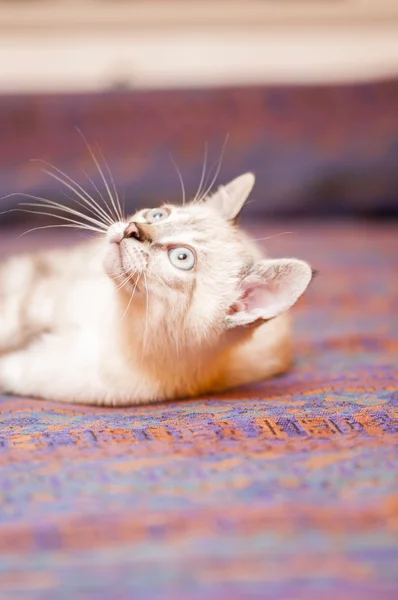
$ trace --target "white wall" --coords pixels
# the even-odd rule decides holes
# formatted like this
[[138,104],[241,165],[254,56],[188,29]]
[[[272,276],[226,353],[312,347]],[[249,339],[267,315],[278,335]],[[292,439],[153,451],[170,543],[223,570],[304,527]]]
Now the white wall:
[[323,82],[363,80],[398,75],[398,0],[324,0],[317,2],[306,0],[211,0],[138,1],[96,0],[21,0],[17,2],[0,0],[0,92],[99,90],[121,84],[138,88],[241,84]]

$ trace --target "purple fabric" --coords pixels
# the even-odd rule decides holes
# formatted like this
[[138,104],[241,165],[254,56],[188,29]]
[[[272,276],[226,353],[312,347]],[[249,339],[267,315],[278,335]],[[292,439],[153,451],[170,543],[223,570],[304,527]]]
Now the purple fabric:
[[[302,214],[398,214],[398,80],[367,84],[322,86],[278,86],[262,88],[216,89],[111,93],[94,95],[0,96],[0,196],[14,192],[41,194],[67,202],[70,192],[40,170],[42,165],[29,159],[41,158],[54,164],[98,196],[82,170],[103,190],[99,175],[84,143],[74,127],[80,128],[97,153],[106,173],[101,151],[108,163],[120,193],[127,206],[155,205],[160,201],[181,198],[179,181],[169,155],[173,157],[181,172],[189,196],[195,194],[200,179],[206,143],[208,147],[207,174],[210,183],[227,136],[221,171],[217,183],[223,183],[247,170],[256,172],[257,180],[252,202],[245,208],[247,216]],[[1,200],[4,209],[14,206],[20,198],[13,197]]]
[[[193,400],[122,409],[93,408],[1,396],[0,407],[0,597],[48,600],[95,599],[240,600],[254,598],[277,600],[392,600],[398,597],[398,279],[398,226],[313,222],[305,226],[289,223],[253,227],[254,237],[267,237],[286,231],[294,232],[264,241],[272,256],[301,256],[321,272],[301,302],[294,308],[296,364],[288,375],[230,392]],[[12,252],[41,244],[70,243],[70,237],[39,234],[18,239],[15,231],[0,232],[0,252]]]

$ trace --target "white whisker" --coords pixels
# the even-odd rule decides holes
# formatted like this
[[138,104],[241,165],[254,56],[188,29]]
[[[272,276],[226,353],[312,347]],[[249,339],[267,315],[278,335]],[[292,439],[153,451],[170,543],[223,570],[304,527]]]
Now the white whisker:
[[40,230],[54,228],[66,228],[81,229],[89,231],[96,231],[88,227],[80,226],[69,224],[52,224],[54,225],[40,226],[36,227],[28,230],[19,235],[18,238],[22,237],[27,234],[35,231]]
[[149,314],[149,294],[146,276],[144,271],[143,271],[145,291],[146,293],[146,312],[145,325],[143,343],[143,356],[145,355],[146,349],[147,333]]
[[125,200],[125,190],[126,189],[122,188],[122,198],[121,202],[122,206],[122,214],[125,218],[126,221],[127,219],[126,211]]
[[222,147],[220,158],[214,163],[209,171],[209,175],[214,167],[217,165],[215,174],[207,188],[203,192],[199,198],[197,199],[197,203],[202,202],[208,195],[212,189],[217,178],[220,172],[224,155],[227,142],[229,138],[229,134],[228,133]]
[[133,272],[128,276],[127,277],[125,276],[128,274],[124,272],[122,276],[119,276],[119,278],[126,277],[123,281],[121,281],[123,282],[116,287],[116,292],[118,292],[119,291],[129,283],[134,276],[136,274]]
[[118,211],[117,213],[120,218],[119,220],[122,221],[124,220],[122,211],[120,203],[119,197],[115,183],[115,182],[108,164],[99,146],[97,144],[98,150],[105,165],[111,181],[113,188],[116,200]]
[[288,234],[292,234],[294,232],[288,231],[284,231],[286,232],[282,232],[266,237],[262,238],[254,239],[251,241],[258,242],[263,241],[271,239],[278,237],[282,235]]
[[169,286],[160,278],[160,276],[155,273],[151,273],[151,277],[152,275],[157,281],[157,282],[163,289],[168,290],[169,290]]
[[[95,190],[99,195],[102,201],[107,208],[111,217],[107,217],[112,219],[111,220],[112,224],[114,222],[112,212],[112,210],[104,197],[102,193],[91,177],[80,167],[81,172],[85,175],[89,182],[91,183]],[[105,210],[104,209],[105,214],[107,214]]]
[[204,155],[204,160],[201,177],[198,189],[192,201],[192,204],[195,204],[197,200],[200,196],[205,177],[207,162],[207,154],[208,148],[207,143],[206,141]]
[[109,186],[102,169],[90,145],[87,141],[85,137],[79,128],[76,128],[78,132],[85,144],[96,166],[101,177],[110,200],[114,211],[114,215],[116,220],[120,220],[117,211],[114,199],[111,193]]
[[129,301],[126,309],[122,316],[121,321],[122,322],[127,313],[129,309],[134,296],[139,282],[141,278],[142,274],[141,274],[137,280],[137,282],[136,282],[133,290]]
[[[73,192],[74,193],[81,199],[85,202],[87,203],[87,202],[84,196],[80,193],[70,184],[54,173],[46,169],[43,169],[43,173],[44,172],[54,179],[58,181]],[[109,219],[109,224],[113,224],[112,223],[108,216],[105,218]],[[80,204],[76,199],[72,199],[79,204]]]
[[[112,225],[114,221],[112,220],[110,216],[96,201],[86,190],[62,170],[48,162],[40,159],[32,159],[33,162],[39,162],[47,165],[61,175],[73,185],[68,184],[68,182],[53,173],[47,169],[43,169],[44,172],[55,179],[59,181],[77,195],[84,203],[83,206],[76,198],[72,198],[72,200],[81,206],[88,207],[91,212],[102,219],[105,219],[108,224]],[[84,195],[83,197],[79,190],[80,190]]]
[[176,163],[170,153],[169,157],[177,173],[180,183],[182,194],[182,206],[185,206],[186,196],[185,189],[182,176],[180,171]]
[[[58,181],[64,185],[73,192],[81,199],[85,202],[86,200],[83,195],[78,192],[73,186],[54,173],[46,169],[43,169],[44,172],[54,179]],[[106,218],[109,222],[108,226],[112,224],[113,222],[107,215]]]
[[24,194],[15,194],[24,197],[35,199],[41,201],[37,203],[20,202],[19,205],[22,206],[27,206],[43,208],[53,208],[60,211],[71,214],[78,217],[82,218],[89,222],[106,231],[108,228],[108,226],[102,222],[76,210],[70,207],[66,206],[54,201],[44,198],[22,193]]
[[78,228],[85,229],[98,232],[99,233],[104,234],[104,230],[100,229],[97,227],[84,223],[65,217],[56,214],[43,211],[31,210],[26,209],[22,209],[16,208],[18,209],[12,209],[7,212],[22,212],[32,214],[38,214],[53,217],[71,224],[78,227]]

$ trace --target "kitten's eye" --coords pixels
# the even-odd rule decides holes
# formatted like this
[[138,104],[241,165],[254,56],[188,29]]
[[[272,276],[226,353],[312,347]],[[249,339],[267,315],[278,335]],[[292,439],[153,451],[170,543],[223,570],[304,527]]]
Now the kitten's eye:
[[172,265],[179,269],[186,270],[192,270],[195,265],[195,256],[192,250],[184,247],[178,247],[169,251],[168,255]]
[[153,209],[148,211],[145,215],[145,219],[146,219],[148,223],[155,223],[161,220],[162,220],[166,219],[169,215],[169,211],[163,208],[156,208],[158,209]]

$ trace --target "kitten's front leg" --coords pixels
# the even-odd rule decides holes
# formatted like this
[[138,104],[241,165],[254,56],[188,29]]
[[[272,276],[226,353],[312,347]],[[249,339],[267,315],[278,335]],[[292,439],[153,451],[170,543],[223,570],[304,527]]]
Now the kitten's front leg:
[[0,265],[0,354],[20,348],[25,345],[34,337],[47,330],[51,327],[52,311],[50,299],[50,291],[39,275],[35,276],[33,261],[27,257],[18,257]]
[[24,294],[15,294],[0,299],[0,354],[16,350],[26,345],[33,339],[51,328],[51,322],[50,318],[43,318],[34,312],[34,307],[28,293]]
[[22,314],[23,312],[21,306],[23,302],[21,295],[17,295],[13,296],[0,298],[0,353],[9,351],[22,345],[27,338],[28,337],[25,325],[25,321]]
[[22,350],[18,350],[0,356],[0,392],[60,401],[96,403],[96,398],[99,393],[97,376],[83,360],[79,363],[74,359],[73,350],[69,345],[62,349],[61,344],[56,344],[52,342],[44,341],[35,343]]
[[33,397],[63,402],[116,406],[137,403],[137,387],[129,382],[124,372],[118,377],[105,371],[98,356],[82,344],[81,335],[45,335],[39,340],[25,349],[13,352],[0,356],[0,392]]

